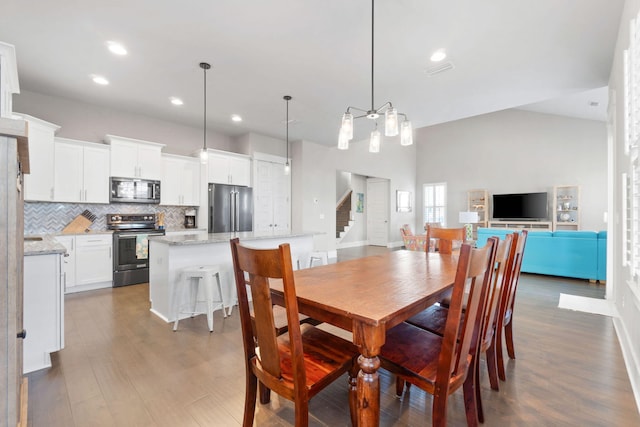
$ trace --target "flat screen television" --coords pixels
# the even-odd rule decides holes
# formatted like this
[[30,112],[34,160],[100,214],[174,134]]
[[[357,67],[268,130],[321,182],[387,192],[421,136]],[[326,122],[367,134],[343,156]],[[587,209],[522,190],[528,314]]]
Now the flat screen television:
[[548,220],[548,204],[546,192],[538,192],[537,193],[493,194],[493,218],[500,220]]

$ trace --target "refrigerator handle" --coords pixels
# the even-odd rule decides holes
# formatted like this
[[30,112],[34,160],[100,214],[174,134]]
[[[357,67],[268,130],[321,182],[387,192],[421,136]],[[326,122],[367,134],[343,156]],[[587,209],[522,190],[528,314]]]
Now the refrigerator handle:
[[234,196],[234,192],[230,190],[229,196],[230,200],[229,201],[229,207],[230,211],[229,214],[230,226],[230,230],[231,232],[235,231],[235,211]]
[[235,211],[236,216],[235,221],[236,227],[235,231],[239,231],[240,216],[239,201],[239,192],[235,190],[235,204],[234,202],[235,208],[236,213]]

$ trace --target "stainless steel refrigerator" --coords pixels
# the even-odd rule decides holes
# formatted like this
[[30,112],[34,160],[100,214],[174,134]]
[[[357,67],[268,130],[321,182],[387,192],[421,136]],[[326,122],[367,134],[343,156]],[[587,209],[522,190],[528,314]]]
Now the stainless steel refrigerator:
[[208,228],[209,233],[253,231],[253,203],[252,188],[248,187],[219,184],[209,184],[208,193],[208,213],[209,217]]

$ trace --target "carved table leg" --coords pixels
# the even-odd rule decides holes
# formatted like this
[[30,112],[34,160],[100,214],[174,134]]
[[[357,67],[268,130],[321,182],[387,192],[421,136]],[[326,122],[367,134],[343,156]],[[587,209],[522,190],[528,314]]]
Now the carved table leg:
[[380,362],[377,356],[368,358],[361,355],[358,359],[360,370],[357,381],[358,413],[358,426],[362,427],[367,426],[379,426],[380,395],[379,376],[377,371],[380,366]]

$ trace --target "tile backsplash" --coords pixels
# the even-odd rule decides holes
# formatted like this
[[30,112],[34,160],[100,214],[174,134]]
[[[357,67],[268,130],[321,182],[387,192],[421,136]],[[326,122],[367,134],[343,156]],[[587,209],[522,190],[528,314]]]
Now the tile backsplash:
[[150,204],[94,204],[60,203],[24,202],[24,229],[25,235],[30,235],[58,233],[77,216],[86,210],[97,216],[89,230],[102,231],[107,230],[106,221],[106,215],[116,213],[139,214],[165,212],[165,229],[184,229],[184,215],[186,210],[194,208],[179,206],[162,206]]

